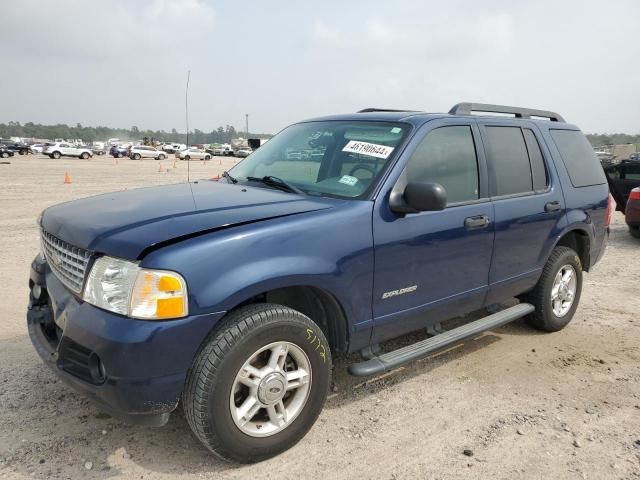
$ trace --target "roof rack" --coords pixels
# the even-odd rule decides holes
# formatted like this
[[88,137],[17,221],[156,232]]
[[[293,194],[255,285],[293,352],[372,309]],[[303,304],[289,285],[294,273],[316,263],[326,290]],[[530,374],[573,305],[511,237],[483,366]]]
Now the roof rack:
[[532,109],[526,108],[487,104],[464,102],[453,106],[449,112],[449,114],[458,115],[470,115],[474,112],[482,112],[497,113],[512,114],[517,118],[524,118],[528,119],[534,117],[546,118],[553,122],[565,122],[564,118],[557,113],[550,111]]
[[371,108],[366,108],[361,110],[360,110],[356,113],[361,113],[380,112],[416,112],[416,110],[396,109]]

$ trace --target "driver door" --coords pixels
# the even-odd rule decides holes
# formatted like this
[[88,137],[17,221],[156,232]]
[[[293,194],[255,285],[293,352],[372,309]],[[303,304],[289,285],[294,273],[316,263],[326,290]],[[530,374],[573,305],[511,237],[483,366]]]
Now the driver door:
[[[400,160],[398,175],[391,177],[376,200],[373,223],[375,265],[373,295],[374,328],[372,342],[376,343],[482,307],[487,292],[494,238],[493,219],[493,208],[487,194],[487,173],[478,130],[474,120],[444,119],[430,122],[417,133]],[[442,184],[447,193],[447,206],[444,210],[424,212],[403,215],[392,212],[389,206],[389,195],[395,183],[416,181]]]

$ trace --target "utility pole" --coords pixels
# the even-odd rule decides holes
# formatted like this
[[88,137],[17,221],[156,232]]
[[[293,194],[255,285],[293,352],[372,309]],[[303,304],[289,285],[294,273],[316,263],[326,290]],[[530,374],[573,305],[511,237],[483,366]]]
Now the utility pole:
[[246,137],[248,140],[249,134],[248,120],[249,116],[248,113],[245,114],[246,132]]

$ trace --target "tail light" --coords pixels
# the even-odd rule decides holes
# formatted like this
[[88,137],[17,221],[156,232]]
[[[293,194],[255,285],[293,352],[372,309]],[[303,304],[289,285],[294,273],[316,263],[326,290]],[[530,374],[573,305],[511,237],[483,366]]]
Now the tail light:
[[639,187],[632,189],[629,195],[628,200],[640,200],[640,187]]
[[[607,227],[610,225],[613,213],[615,208],[614,205],[614,200],[611,194],[609,194],[608,197],[607,209],[606,213],[605,226]],[[640,189],[639,192],[640,194]]]

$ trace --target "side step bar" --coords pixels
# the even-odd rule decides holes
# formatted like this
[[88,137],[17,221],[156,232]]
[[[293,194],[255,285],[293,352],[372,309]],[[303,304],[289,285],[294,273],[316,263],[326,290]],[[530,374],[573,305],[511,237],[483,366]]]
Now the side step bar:
[[522,303],[511,307],[438,335],[384,354],[376,356],[368,360],[350,365],[348,370],[351,375],[358,376],[367,376],[381,373],[392,370],[414,360],[421,358],[455,344],[477,336],[485,331],[505,325],[534,311],[533,304]]

